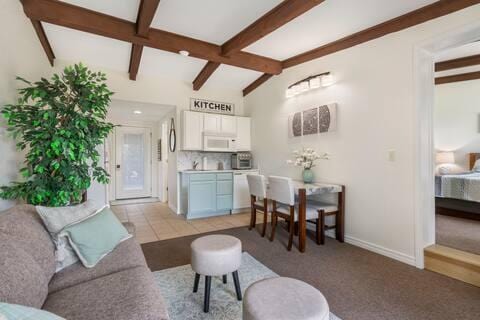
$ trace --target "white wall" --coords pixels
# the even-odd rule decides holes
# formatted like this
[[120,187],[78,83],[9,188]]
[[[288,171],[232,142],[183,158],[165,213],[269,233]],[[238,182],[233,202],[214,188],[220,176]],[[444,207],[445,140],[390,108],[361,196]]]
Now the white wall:
[[[317,180],[346,184],[346,240],[408,263],[414,264],[415,248],[414,190],[415,148],[414,134],[416,121],[414,113],[414,46],[445,32],[480,19],[480,5],[470,8],[376,40],[285,70],[281,75],[274,77],[246,97],[245,104],[246,115],[252,115],[252,138],[254,158],[263,173],[287,175],[296,178],[301,178],[301,171],[286,164],[286,160],[291,156],[290,152],[303,146],[331,153],[333,159],[320,162],[315,171]],[[294,139],[288,139],[287,120],[291,113],[332,102],[338,102],[338,123],[337,132]],[[337,83],[330,87],[309,92],[290,99],[285,99],[285,89],[291,84],[310,75],[330,71],[337,77]],[[395,150],[396,161],[388,162],[388,150]]]
[[468,159],[468,153],[474,152],[480,154],[480,80],[474,80],[440,85],[435,86],[435,129],[434,136],[436,149],[442,151],[453,151],[455,154],[455,162],[456,166],[452,166],[452,171],[465,171],[469,170]]
[[[48,68],[48,62],[44,52],[35,34],[32,26],[29,20],[25,17],[20,1],[0,0],[0,20],[2,23],[2,28],[0,28],[0,43],[2,43],[0,54],[0,105],[2,108],[5,103],[14,103],[17,95],[16,90],[20,84],[14,79],[17,75],[29,79],[37,80]],[[1,117],[0,124],[0,185],[6,185],[18,178],[17,174],[19,166],[23,160],[23,156],[15,150],[15,144],[11,138],[7,136],[3,117]],[[15,202],[0,200],[0,210],[3,210],[13,205]]]

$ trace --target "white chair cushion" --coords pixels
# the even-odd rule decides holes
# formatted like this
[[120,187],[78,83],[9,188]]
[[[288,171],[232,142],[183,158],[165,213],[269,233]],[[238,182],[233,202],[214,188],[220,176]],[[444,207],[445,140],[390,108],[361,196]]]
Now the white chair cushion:
[[269,183],[267,194],[267,198],[289,205],[293,205],[295,202],[295,198],[294,187],[293,182],[291,178],[275,176],[268,177]]
[[198,274],[210,276],[218,276],[227,274],[235,271],[239,269],[241,262],[242,249],[240,240],[232,236],[226,235],[210,235],[198,238],[191,243],[191,261],[192,269]]
[[247,174],[247,180],[249,189],[249,193],[257,197],[265,198],[266,196],[266,183],[265,178],[263,175],[255,174]]
[[258,281],[247,288],[244,298],[243,307],[243,320],[329,320],[329,307],[327,301],[320,291],[306,283],[296,279],[281,277],[277,277]]
[[[319,218],[318,210],[322,210],[323,209],[326,213],[338,211],[338,207],[336,205],[328,204],[316,201],[307,201],[306,214],[306,220],[310,220]],[[277,211],[287,214],[290,214],[290,210],[288,206],[281,204],[277,203]],[[298,221],[298,204],[295,204],[295,221]]]

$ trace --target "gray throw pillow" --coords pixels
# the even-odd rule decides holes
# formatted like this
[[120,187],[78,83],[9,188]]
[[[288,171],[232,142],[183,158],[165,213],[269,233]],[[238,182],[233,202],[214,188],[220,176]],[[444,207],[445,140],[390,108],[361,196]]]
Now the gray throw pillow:
[[61,231],[67,227],[82,221],[95,214],[104,208],[92,201],[89,200],[81,204],[75,206],[57,207],[52,207],[36,206],[36,209],[45,226],[49,232],[56,247],[56,272],[57,272],[75,263],[79,260],[77,255],[64,235],[60,236]]

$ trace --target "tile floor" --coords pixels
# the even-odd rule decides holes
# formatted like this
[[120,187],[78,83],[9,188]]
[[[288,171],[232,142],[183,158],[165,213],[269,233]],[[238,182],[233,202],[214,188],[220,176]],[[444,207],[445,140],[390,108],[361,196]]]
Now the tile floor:
[[[177,215],[166,204],[159,202],[154,203],[117,205],[111,207],[119,219],[123,222],[129,221],[135,224],[136,228],[136,238],[139,243],[144,243],[162,240],[220,230],[244,226],[248,226],[250,221],[250,212],[248,211],[236,214],[220,216],[208,218],[191,220],[187,221],[183,215]],[[263,214],[259,213],[257,217],[257,223],[263,221]]]

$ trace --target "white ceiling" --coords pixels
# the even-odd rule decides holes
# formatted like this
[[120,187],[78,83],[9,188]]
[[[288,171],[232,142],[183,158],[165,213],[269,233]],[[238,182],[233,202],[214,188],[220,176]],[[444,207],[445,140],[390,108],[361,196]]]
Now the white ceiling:
[[[153,122],[161,120],[168,113],[174,110],[175,107],[166,105],[145,103],[121,100],[112,100],[108,112],[108,118],[111,122],[112,120],[123,121],[144,121]],[[135,114],[134,111],[138,111],[136,110],[143,112],[140,114]]]
[[437,1],[435,0],[327,0],[325,2],[278,29],[245,49],[246,51],[282,60],[336,40],[406,13]]
[[[282,60],[338,39],[434,2],[437,0],[328,0],[245,49],[250,52]],[[218,44],[222,44],[281,2],[280,0],[161,0],[152,25],[153,27]],[[128,71],[131,46],[127,43],[56,26],[45,24],[46,32],[55,54],[58,59],[76,62],[81,61],[91,66],[107,68],[124,72]],[[145,48],[139,70],[138,77],[146,76],[153,77],[159,76],[191,82],[204,65],[206,61]],[[66,2],[135,22],[140,0],[63,0]],[[258,72],[223,65],[218,68],[205,85],[240,90],[260,76]]]
[[442,51],[435,56],[435,60],[438,61],[443,61],[448,60],[474,55],[480,54],[480,40],[475,42],[474,42]]

